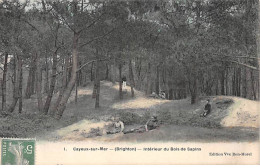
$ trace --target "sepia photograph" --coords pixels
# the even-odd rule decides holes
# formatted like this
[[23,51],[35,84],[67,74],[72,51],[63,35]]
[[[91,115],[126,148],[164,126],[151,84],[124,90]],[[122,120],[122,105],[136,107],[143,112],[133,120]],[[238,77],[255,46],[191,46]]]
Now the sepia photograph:
[[260,56],[260,10],[259,0],[0,0],[0,123],[1,165],[15,165],[100,164],[260,164],[259,118],[260,108],[259,70]]

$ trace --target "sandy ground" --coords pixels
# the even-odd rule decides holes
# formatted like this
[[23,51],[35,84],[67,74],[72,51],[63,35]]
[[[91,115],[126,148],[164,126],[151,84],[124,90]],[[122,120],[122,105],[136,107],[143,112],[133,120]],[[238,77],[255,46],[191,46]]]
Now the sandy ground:
[[260,102],[256,101],[253,101],[241,98],[235,97],[231,97],[231,99],[235,102],[229,107],[228,111],[229,111],[227,116],[221,121],[221,125],[224,127],[252,127],[259,128],[259,124],[260,124],[259,120],[260,106]]
[[[79,88],[77,105],[74,101],[75,92],[72,93],[66,110],[61,120],[58,121],[48,116],[42,115],[38,115],[37,109],[36,98],[25,100],[24,114],[15,114],[5,117],[0,117],[0,127],[1,128],[0,136],[29,137],[35,137],[39,139],[54,141],[72,140],[81,141],[95,140],[100,141],[194,141],[201,141],[205,142],[212,141],[254,141],[258,140],[259,122],[259,102],[241,98],[220,96],[216,97],[202,97],[198,103],[191,105],[189,99],[168,101],[170,100],[147,98],[142,92],[136,91],[135,98],[131,98],[130,93],[130,87],[127,88],[128,92],[124,96],[124,100],[119,100],[118,95],[118,85],[103,81],[101,84],[101,96],[100,103],[101,107],[98,109],[94,109],[95,100],[91,98],[93,84],[83,88]],[[125,129],[135,128],[145,123],[145,122],[153,114],[157,115],[162,124],[158,129],[143,133],[105,135],[105,126],[111,123],[111,116],[119,116],[125,123]],[[203,111],[206,99],[211,99],[212,111],[206,118],[199,116]]]

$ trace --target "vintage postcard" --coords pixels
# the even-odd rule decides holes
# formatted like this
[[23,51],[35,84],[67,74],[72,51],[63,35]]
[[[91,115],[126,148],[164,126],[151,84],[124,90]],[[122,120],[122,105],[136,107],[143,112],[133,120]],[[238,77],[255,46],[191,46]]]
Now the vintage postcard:
[[259,73],[260,47],[260,8],[258,0],[0,0],[0,149],[1,165],[126,165],[200,164],[221,164],[236,165],[241,164],[260,165],[259,121],[260,105]]

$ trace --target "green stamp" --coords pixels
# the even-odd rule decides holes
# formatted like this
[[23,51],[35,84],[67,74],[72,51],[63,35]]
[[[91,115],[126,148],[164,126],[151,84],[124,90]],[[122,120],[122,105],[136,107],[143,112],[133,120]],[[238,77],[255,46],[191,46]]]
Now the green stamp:
[[27,139],[26,140],[20,139],[2,139],[1,154],[1,164],[4,165],[34,165],[35,163],[35,140],[31,140]]

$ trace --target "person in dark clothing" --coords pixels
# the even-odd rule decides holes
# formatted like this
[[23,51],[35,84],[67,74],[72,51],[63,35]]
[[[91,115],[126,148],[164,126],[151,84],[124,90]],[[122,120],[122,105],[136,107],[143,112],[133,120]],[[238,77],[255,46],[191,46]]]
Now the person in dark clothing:
[[126,76],[123,76],[122,79],[122,83],[125,82],[126,82]]
[[159,127],[159,125],[158,120],[156,116],[152,116],[150,120],[148,120],[145,126],[146,130],[147,131],[155,129],[158,127]]
[[211,107],[210,100],[207,100],[207,104],[205,105],[204,110],[203,117],[206,117],[211,111]]

